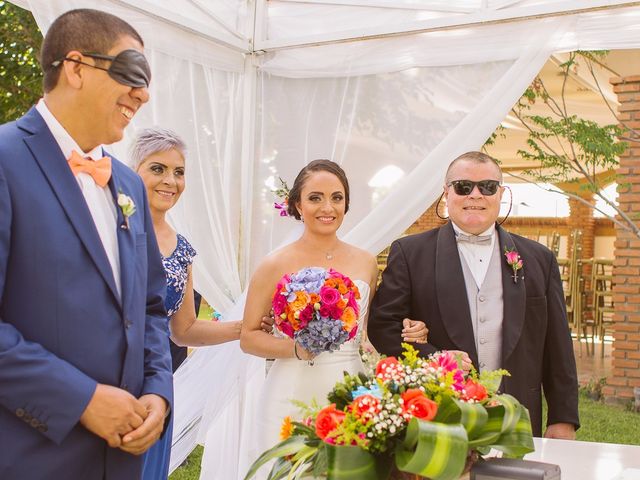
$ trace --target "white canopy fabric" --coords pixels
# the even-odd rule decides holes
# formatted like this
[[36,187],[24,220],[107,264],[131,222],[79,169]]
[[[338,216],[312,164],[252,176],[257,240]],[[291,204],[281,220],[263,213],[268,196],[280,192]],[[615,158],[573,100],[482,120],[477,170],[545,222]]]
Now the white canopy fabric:
[[[294,221],[277,216],[271,192],[278,176],[291,182],[300,168],[314,158],[330,158],[341,164],[350,178],[352,205],[340,233],[344,239],[376,254],[402,233],[439,196],[447,163],[463,152],[480,148],[552,53],[581,49],[640,48],[640,2],[619,1],[393,0],[160,0],[13,0],[17,4],[31,10],[43,31],[64,10],[87,7],[109,11],[129,21],[143,36],[153,73],[150,102],[138,113],[126,138],[110,149],[124,161],[135,130],[156,124],[177,131],[188,144],[186,192],[172,212],[173,223],[199,251],[194,268],[196,289],[229,320],[242,316],[242,293],[255,266],[265,254],[300,232]],[[264,361],[242,354],[236,343],[197,350],[177,373],[174,445],[171,468],[180,464],[196,442],[199,425],[214,425],[216,429],[201,428],[200,437],[212,451],[219,445],[237,445],[238,458],[211,458],[218,476],[206,477],[210,465],[203,465],[203,478],[242,478],[248,462],[257,455],[249,447],[246,427],[257,412],[257,391],[264,373]]]

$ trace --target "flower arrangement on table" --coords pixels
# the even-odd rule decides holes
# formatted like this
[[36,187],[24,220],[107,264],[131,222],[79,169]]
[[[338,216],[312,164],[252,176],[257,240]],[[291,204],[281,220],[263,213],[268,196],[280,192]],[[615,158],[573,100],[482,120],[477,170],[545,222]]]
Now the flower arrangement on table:
[[281,434],[282,441],[262,454],[254,463],[244,479],[249,480],[262,465],[275,460],[268,479],[297,479],[306,476],[325,477],[329,480],[386,480],[391,475],[392,465],[398,471],[438,480],[451,480],[460,478],[471,452],[486,453],[492,448],[503,451],[506,456],[520,457],[534,450],[529,413],[513,396],[496,393],[502,376],[509,374],[505,370],[477,373],[473,370],[467,374],[460,369],[455,354],[448,352],[439,352],[427,358],[421,358],[413,347],[404,343],[405,352],[400,360],[393,357],[382,358],[369,374],[345,375],[343,381],[337,383],[327,399],[332,403],[321,408],[315,404],[305,408],[303,421],[293,421],[288,417],[284,419]]
[[343,343],[356,335],[358,327],[359,306],[357,302],[360,296],[357,286],[346,276],[332,269],[327,270],[319,267],[303,268],[296,273],[284,275],[278,283],[272,301],[276,329],[291,338],[307,350],[315,354],[337,350]]

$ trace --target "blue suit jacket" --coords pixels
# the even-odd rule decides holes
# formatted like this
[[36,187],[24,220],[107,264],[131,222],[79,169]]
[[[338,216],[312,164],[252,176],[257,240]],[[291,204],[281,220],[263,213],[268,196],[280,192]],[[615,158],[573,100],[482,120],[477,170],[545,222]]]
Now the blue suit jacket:
[[81,191],[56,142],[39,113],[33,108],[18,121],[0,126],[0,479],[139,479],[143,459],[112,448],[78,423],[98,383],[120,387],[137,396],[155,392],[172,403],[172,379],[168,340],[168,326],[164,305],[166,280],[149,213],[144,186],[140,178],[123,164],[114,159],[109,187],[115,199],[119,191],[131,197],[137,210],[129,219],[129,229],[123,229],[124,219],[118,206],[117,233],[121,267],[121,298],[117,293],[112,271],[94,223]]

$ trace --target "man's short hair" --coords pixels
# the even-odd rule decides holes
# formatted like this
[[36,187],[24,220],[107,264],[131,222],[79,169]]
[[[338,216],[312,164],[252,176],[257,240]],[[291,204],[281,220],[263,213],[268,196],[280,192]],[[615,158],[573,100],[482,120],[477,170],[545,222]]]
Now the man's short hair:
[[58,17],[51,25],[43,41],[40,58],[41,66],[44,74],[43,81],[44,92],[50,92],[58,83],[61,67],[51,66],[55,61],[63,59],[71,50],[105,54],[115,45],[120,38],[129,36],[144,45],[143,40],[134,28],[123,20],[109,13],[91,9],[75,9],[67,12]]
[[499,179],[501,183],[503,181],[503,177],[500,165],[499,164],[496,159],[482,152],[476,151],[471,151],[463,154],[459,156],[451,162],[447,170],[445,177],[445,183],[447,184],[453,180],[450,176],[450,172],[453,166],[459,162],[466,161],[479,164],[484,164],[491,163],[495,165],[497,170],[499,174]]

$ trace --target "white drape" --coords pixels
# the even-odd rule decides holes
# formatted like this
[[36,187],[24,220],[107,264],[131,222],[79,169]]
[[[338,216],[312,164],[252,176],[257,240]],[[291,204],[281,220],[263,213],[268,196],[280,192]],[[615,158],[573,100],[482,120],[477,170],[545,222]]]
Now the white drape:
[[[245,0],[159,2],[154,13],[151,3],[141,0],[21,0],[15,2],[31,9],[43,30],[59,14],[70,8],[89,7],[108,11],[128,20],[143,36],[153,72],[150,102],[137,116],[125,140],[111,149],[120,159],[127,160],[127,146],[137,128],[159,125],[176,130],[188,143],[187,190],[171,215],[176,228],[191,241],[199,253],[194,267],[196,288],[229,319],[241,317],[243,290],[249,274],[263,255],[295,234],[295,223],[277,216],[270,191],[278,175],[290,182],[307,161],[320,157],[336,159],[347,170],[352,188],[352,207],[340,232],[344,239],[376,253],[404,231],[438,196],[447,162],[463,151],[480,148],[553,51],[640,47],[640,8],[634,7],[498,25],[479,26],[334,45],[293,49],[251,55],[229,46],[231,36],[240,44],[252,33],[251,15]],[[236,479],[256,452],[250,451],[246,428],[254,414],[263,414],[256,404],[256,391],[264,374],[263,361],[240,353],[237,343],[197,350],[176,375],[175,429],[172,468],[179,464],[195,444],[204,411],[205,419],[199,440],[207,439],[210,465],[203,465],[203,472],[216,470],[206,478]],[[311,10],[302,11],[304,5],[277,0],[264,7],[268,17],[256,21],[270,39],[313,33]],[[477,8],[476,2],[435,2],[402,0],[397,7],[434,3],[439,7],[429,12],[409,9],[384,16],[385,8],[357,18],[362,25],[383,24],[443,16],[443,7]],[[317,12],[329,12],[336,31],[352,23],[356,9],[310,5]],[[164,13],[175,8],[175,23],[188,23],[187,28],[172,24]]]

